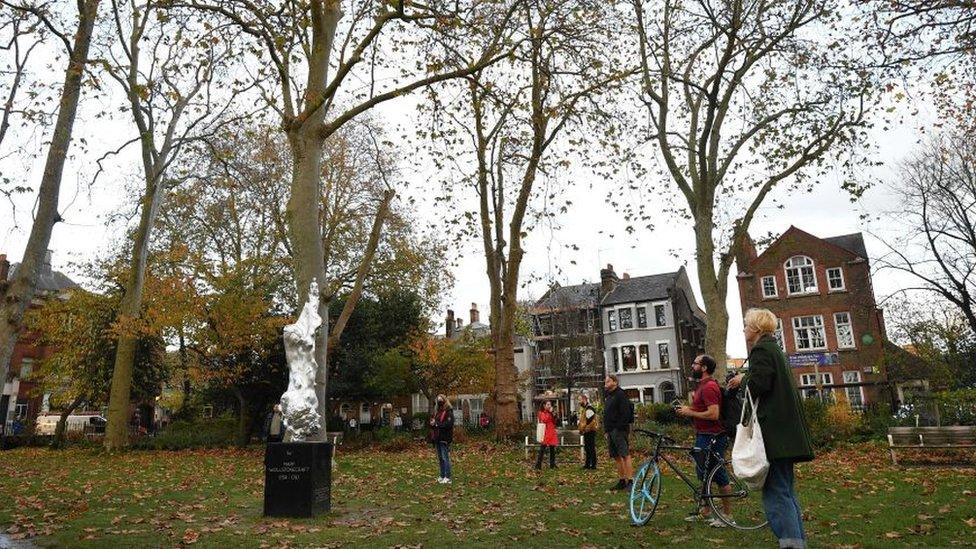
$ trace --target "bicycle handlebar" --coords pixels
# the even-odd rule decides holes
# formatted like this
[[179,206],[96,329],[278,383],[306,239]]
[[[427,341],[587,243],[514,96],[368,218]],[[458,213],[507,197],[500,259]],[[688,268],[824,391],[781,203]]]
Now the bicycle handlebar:
[[642,429],[634,429],[634,432],[642,434],[649,437],[662,439],[665,443],[676,443],[676,440],[672,438],[661,433],[646,430]]

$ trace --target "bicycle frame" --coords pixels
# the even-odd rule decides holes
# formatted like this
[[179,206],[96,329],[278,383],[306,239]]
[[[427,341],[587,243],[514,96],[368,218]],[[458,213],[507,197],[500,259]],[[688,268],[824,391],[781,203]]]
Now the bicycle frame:
[[[664,438],[657,438],[654,453],[649,461],[659,462],[663,460],[672,471],[676,473],[692,492],[698,505],[705,499],[706,486],[704,482],[693,479],[688,475],[666,454],[661,451],[681,451],[691,453],[694,460],[695,454],[707,452],[704,448],[664,445]],[[712,469],[725,463],[724,457],[709,449],[705,458],[704,468],[707,475]],[[722,498],[735,496],[731,493],[711,496]]]

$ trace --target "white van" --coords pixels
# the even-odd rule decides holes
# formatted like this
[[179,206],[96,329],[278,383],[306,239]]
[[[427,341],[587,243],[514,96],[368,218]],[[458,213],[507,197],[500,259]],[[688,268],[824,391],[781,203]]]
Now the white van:
[[[106,421],[105,417],[95,414],[72,414],[67,417],[66,424],[66,433],[83,432],[89,434],[100,433],[104,433]],[[38,416],[35,431],[36,435],[54,435],[55,433],[57,424],[60,419],[60,414],[43,414]]]

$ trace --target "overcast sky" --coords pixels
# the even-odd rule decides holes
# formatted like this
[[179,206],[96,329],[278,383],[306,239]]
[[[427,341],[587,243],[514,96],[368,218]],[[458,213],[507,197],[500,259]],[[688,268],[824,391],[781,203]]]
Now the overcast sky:
[[[655,229],[627,235],[617,212],[603,201],[608,185],[583,174],[568,174],[563,181],[576,179],[565,197],[575,204],[559,221],[560,227],[554,231],[542,226],[525,240],[526,253],[522,279],[528,281],[519,298],[539,297],[552,280],[564,285],[598,280],[600,267],[612,263],[618,274],[637,276],[673,271],[684,265],[697,289],[691,226],[688,222],[660,217],[654,219]],[[106,226],[106,217],[133,208],[122,189],[140,173],[134,147],[108,164],[109,169],[91,186],[95,158],[132,135],[130,124],[120,115],[117,120],[97,119],[94,114],[113,102],[105,93],[99,96],[85,96],[76,126],[76,145],[83,136],[90,146],[87,153],[75,145],[64,175],[61,208],[65,222],[56,226],[51,242],[55,268],[72,273],[71,263],[81,263],[117,244],[118,225]],[[772,194],[784,208],[764,207],[752,224],[751,234],[783,233],[791,224],[820,237],[867,231],[887,235],[887,224],[870,217],[895,208],[884,185],[871,188],[856,205],[841,188],[839,176],[828,176],[819,181],[813,193],[789,195],[782,189]],[[891,182],[897,164],[913,151],[922,135],[920,128],[933,117],[922,100],[899,105],[902,113],[919,112],[908,122],[890,130],[874,130],[872,134],[883,166],[867,174]],[[455,273],[456,285],[444,302],[466,318],[471,302],[486,310],[488,289],[483,260],[474,241],[454,253],[460,258]],[[30,212],[35,196],[25,194],[14,199],[16,218],[8,203],[0,208],[0,251],[16,262],[23,253],[30,227]],[[728,300],[730,319],[728,347],[731,356],[745,356],[745,346],[741,334],[741,310],[733,271]],[[12,157],[0,161],[0,172],[36,186],[41,172],[41,160],[27,161]],[[408,125],[416,112],[410,100],[384,105],[378,118]],[[906,281],[887,273],[876,275],[874,287],[879,299],[906,285]],[[426,174],[406,166],[403,173],[414,194],[422,197]],[[421,212],[427,221],[435,224],[445,216],[445,208],[421,201]],[[653,203],[661,200],[649,190],[616,198]],[[880,244],[866,233],[867,249],[872,258],[883,252]],[[36,139],[28,146],[46,152],[46,147]],[[580,250],[570,252],[565,245],[574,243]],[[403,154],[406,163],[412,155]]]

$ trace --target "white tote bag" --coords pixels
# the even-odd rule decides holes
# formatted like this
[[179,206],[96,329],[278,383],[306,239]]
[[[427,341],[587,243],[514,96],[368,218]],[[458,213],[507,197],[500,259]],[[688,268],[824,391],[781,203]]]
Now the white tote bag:
[[543,423],[537,423],[536,436],[536,442],[541,444],[543,442],[545,435],[546,425]]
[[[732,452],[732,465],[735,475],[752,490],[760,490],[764,485],[769,467],[762,434],[756,411],[757,404],[752,397],[747,387],[746,392],[746,401],[743,406],[742,413]],[[743,423],[747,406],[751,409],[750,419],[747,425]]]

